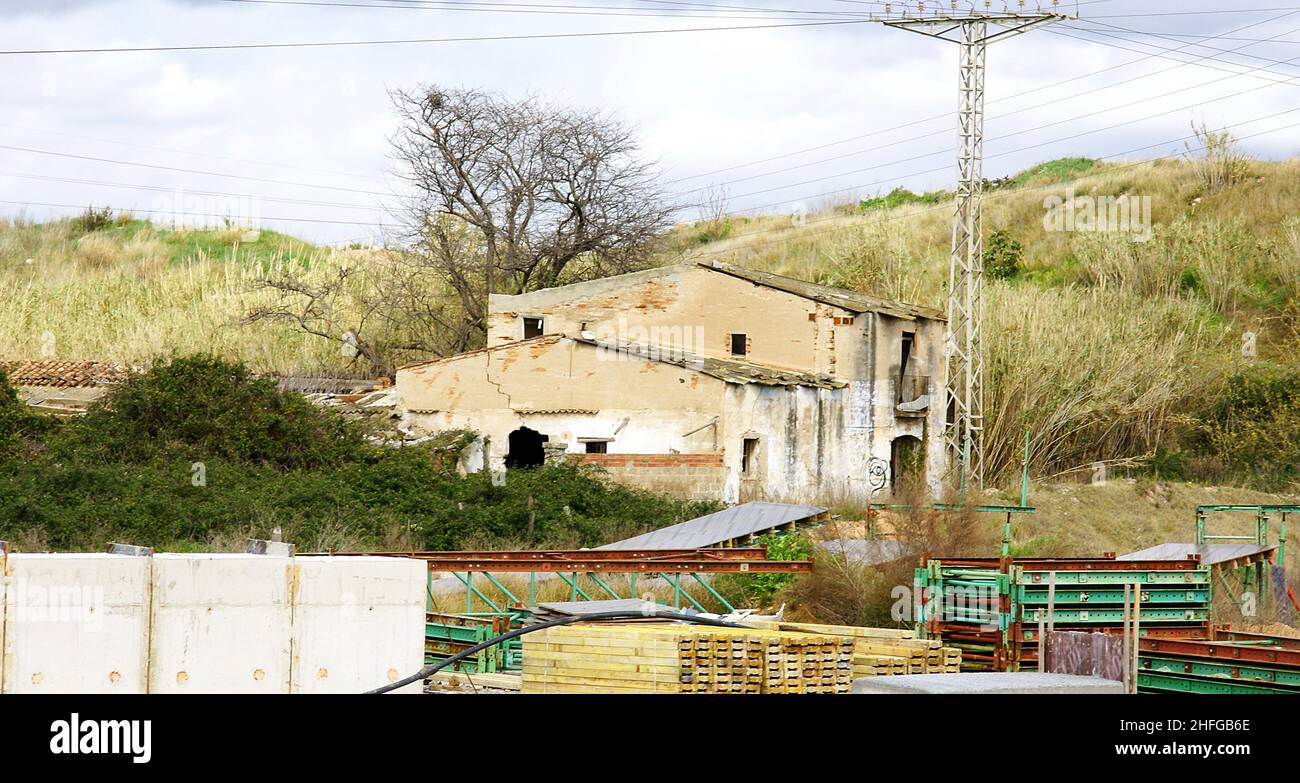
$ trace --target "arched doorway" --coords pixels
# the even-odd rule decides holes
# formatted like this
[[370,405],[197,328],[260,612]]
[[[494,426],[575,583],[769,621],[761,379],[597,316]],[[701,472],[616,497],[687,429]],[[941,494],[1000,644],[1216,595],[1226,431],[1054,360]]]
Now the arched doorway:
[[542,465],[544,461],[544,444],[549,437],[525,426],[510,433],[508,437],[508,450],[505,460],[505,468],[528,468]]
[[924,483],[924,451],[921,439],[907,434],[894,439],[891,444],[890,479],[890,490],[895,496],[918,484]]

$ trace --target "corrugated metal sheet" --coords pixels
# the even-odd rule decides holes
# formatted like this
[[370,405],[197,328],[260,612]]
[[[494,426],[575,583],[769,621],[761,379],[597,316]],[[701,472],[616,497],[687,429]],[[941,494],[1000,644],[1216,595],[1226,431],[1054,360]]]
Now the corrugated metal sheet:
[[1202,565],[1210,565],[1246,557],[1252,557],[1277,548],[1273,546],[1263,546],[1255,544],[1208,544],[1199,546],[1193,543],[1165,543],[1127,554],[1118,556],[1117,560],[1186,560],[1191,555],[1200,555]]
[[757,534],[792,523],[803,521],[826,512],[826,508],[820,507],[764,502],[750,502],[635,537],[603,546],[597,549],[670,549],[707,547]]

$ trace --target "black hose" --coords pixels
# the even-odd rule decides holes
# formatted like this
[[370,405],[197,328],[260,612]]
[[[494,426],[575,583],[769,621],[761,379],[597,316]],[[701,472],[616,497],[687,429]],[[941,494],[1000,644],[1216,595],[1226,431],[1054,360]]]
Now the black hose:
[[684,621],[697,624],[730,628],[753,629],[748,626],[677,612],[646,612],[638,610],[621,610],[564,617],[513,630],[477,644],[436,663],[428,665],[415,674],[394,682],[366,692],[368,694],[383,694],[423,680],[433,674],[478,652],[522,635],[547,628],[584,621],[632,618],[655,618]]

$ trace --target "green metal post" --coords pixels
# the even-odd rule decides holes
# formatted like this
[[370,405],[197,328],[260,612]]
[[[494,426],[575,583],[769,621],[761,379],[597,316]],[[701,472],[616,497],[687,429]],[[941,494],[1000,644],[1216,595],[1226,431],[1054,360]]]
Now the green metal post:
[[1196,542],[1198,546],[1204,545],[1206,541],[1206,512],[1198,507],[1197,514]]
[[1280,529],[1278,543],[1278,562],[1284,569],[1286,564],[1285,557],[1285,548],[1287,540],[1287,528],[1288,512],[1281,511]]
[[536,572],[530,572],[529,577],[529,607],[536,607]]
[[1025,437],[1024,455],[1022,465],[1021,507],[1028,507],[1028,502],[1029,483],[1028,474],[1029,450],[1030,442],[1030,433],[1027,429]]
[[571,589],[571,600],[576,602],[578,595],[578,575],[575,571],[572,575]]

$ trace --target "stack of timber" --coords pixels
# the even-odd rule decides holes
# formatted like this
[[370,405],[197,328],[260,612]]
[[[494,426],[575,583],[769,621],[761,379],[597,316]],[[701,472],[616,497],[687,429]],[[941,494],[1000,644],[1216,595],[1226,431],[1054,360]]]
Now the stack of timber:
[[841,636],[661,623],[561,625],[525,635],[522,689],[524,693],[847,693],[851,688],[854,651],[852,640]]
[[1208,639],[1211,602],[1210,569],[1194,557],[1184,560],[1118,560],[1110,555],[1099,558],[976,558],[931,560],[915,573],[918,602],[917,628],[919,636],[961,648],[963,671],[1015,671],[1038,667],[1040,630],[1123,633],[1126,588],[1140,594],[1139,633],[1143,639]]
[[1139,640],[1137,682],[1139,692],[1165,692],[1219,694],[1283,694],[1300,695],[1300,639],[1230,631],[1222,628],[1212,630],[1213,639],[1203,640],[1148,638]]
[[944,647],[940,641],[932,639],[917,639],[913,630],[785,622],[764,622],[755,625],[774,630],[830,635],[852,639],[854,644],[853,677],[937,673],[953,673],[960,670],[961,650],[955,647]]

